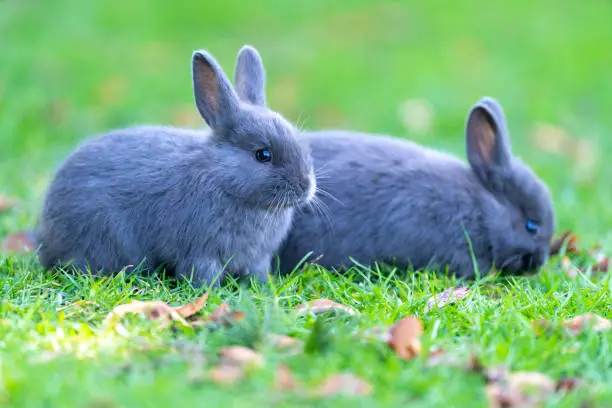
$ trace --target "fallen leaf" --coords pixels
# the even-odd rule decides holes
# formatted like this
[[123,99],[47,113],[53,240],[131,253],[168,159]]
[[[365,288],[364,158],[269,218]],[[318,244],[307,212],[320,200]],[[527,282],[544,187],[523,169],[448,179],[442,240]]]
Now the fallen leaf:
[[209,370],[208,375],[209,380],[218,384],[225,385],[231,385],[237,382],[243,378],[247,369],[263,366],[263,358],[253,350],[246,347],[238,346],[229,346],[220,350],[220,363],[216,366]]
[[542,373],[536,372],[514,372],[494,382],[490,382],[486,387],[486,394],[490,407],[498,408],[505,407],[530,407],[542,403],[545,399],[556,391],[556,383],[549,377]]
[[603,258],[603,259],[599,261],[592,267],[592,271],[597,272],[608,272],[609,268],[609,258]]
[[491,384],[487,384],[485,388],[485,394],[488,401],[488,406],[491,408],[505,408],[518,407],[524,403],[521,395],[517,393],[512,392],[503,388],[497,383],[493,383]]
[[548,376],[539,372],[519,371],[510,374],[508,377],[508,382],[511,388],[523,390],[530,388],[544,394],[550,394],[554,392],[556,388],[556,383]]
[[275,388],[278,390],[286,391],[288,390],[293,391],[298,389],[298,384],[289,368],[285,365],[281,364],[277,368],[275,375]]
[[130,303],[117,306],[106,316],[105,323],[116,321],[128,314],[139,314],[143,315],[150,320],[160,320],[164,321],[164,326],[171,321],[176,321],[185,326],[189,326],[188,322],[184,320],[182,316],[176,312],[174,308],[161,301],[146,301],[132,300]]
[[170,306],[164,302],[160,301],[146,301],[132,300],[130,303],[117,306],[106,316],[105,323],[116,321],[128,314],[139,314],[143,315],[150,320],[161,320],[164,322],[162,326],[167,326],[170,322],[175,321],[184,326],[197,326],[197,322],[190,322],[185,319],[193,316],[205,306],[209,294],[207,293],[186,305],[175,307]]
[[393,349],[400,358],[408,360],[415,357],[421,353],[421,348],[420,336],[423,332],[423,326],[419,319],[412,317],[406,317],[397,322],[390,330],[390,338],[388,342],[389,346]]
[[300,352],[303,347],[303,342],[299,340],[289,336],[273,334],[268,334],[267,338],[271,345],[278,350],[287,351],[294,353]]
[[220,353],[222,365],[234,365],[242,367],[251,366],[259,367],[263,365],[263,358],[255,351],[249,348],[241,346],[228,346],[221,349]]
[[448,304],[452,304],[465,298],[470,292],[470,288],[466,286],[459,286],[454,288],[449,288],[428,300],[425,312],[429,311],[435,306],[441,308]]
[[566,272],[567,276],[573,279],[577,276],[580,271],[578,268],[573,265],[571,260],[568,256],[564,256],[561,260],[561,268]]
[[35,237],[33,231],[20,231],[7,235],[0,246],[0,249],[2,253],[26,254],[34,251],[37,245]]
[[338,395],[353,396],[366,396],[372,393],[373,388],[370,383],[351,374],[337,374],[328,378],[317,388],[313,394],[313,396],[322,397],[326,397]]
[[499,366],[496,366],[488,368],[482,367],[481,371],[484,376],[487,383],[497,383],[506,380],[510,374],[510,373],[507,367],[503,365]]
[[427,359],[426,366],[431,367],[439,366],[450,367],[460,367],[465,366],[465,361],[457,356],[453,354],[448,353],[442,349],[438,349],[428,354]]
[[212,368],[209,372],[208,375],[209,380],[217,384],[224,385],[232,385],[241,380],[244,376],[244,372],[242,368],[238,366],[226,364],[222,364]]
[[209,294],[210,293],[205,293],[204,295],[198,298],[194,301],[186,305],[175,308],[176,312],[184,318],[188,318],[192,316],[201,310],[206,304]]
[[0,213],[2,213],[10,210],[14,207],[15,203],[14,200],[11,199],[7,197],[0,195]]
[[354,337],[361,338],[370,341],[382,342],[387,343],[391,340],[390,327],[382,327],[378,326],[366,330],[362,332],[355,333]]
[[568,392],[573,390],[578,387],[582,384],[582,382],[579,378],[573,377],[569,377],[565,378],[562,378],[557,381],[556,386],[556,390],[559,391],[564,391]]
[[566,245],[565,254],[569,255],[574,254],[578,252],[577,241],[577,237],[572,231],[567,231],[557,238],[553,239],[551,243],[549,248],[550,256],[554,256],[559,254],[564,245]]
[[566,320],[562,323],[562,327],[568,329],[572,334],[576,335],[587,329],[589,329],[594,332],[598,332],[610,330],[612,327],[612,323],[608,320],[595,314],[589,313],[584,315],[580,315],[570,319]]
[[298,313],[300,315],[308,314],[309,312],[313,314],[317,314],[326,313],[332,311],[342,311],[350,315],[355,315],[359,313],[352,308],[327,299],[316,299],[309,302],[301,304],[295,307],[295,309]]
[[237,311],[231,311],[226,303],[223,303],[217,307],[210,316],[206,319],[206,323],[210,323],[219,324],[225,326],[230,326],[244,319],[245,316],[243,312]]

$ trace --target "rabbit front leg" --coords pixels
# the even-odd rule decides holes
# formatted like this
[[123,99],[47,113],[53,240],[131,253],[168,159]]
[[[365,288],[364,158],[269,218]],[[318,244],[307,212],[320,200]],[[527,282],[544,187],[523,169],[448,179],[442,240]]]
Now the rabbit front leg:
[[225,274],[224,267],[218,260],[211,258],[199,258],[195,259],[190,259],[182,261],[177,268],[177,276],[182,279],[189,280],[197,287],[200,287],[204,285],[214,287],[219,287]]

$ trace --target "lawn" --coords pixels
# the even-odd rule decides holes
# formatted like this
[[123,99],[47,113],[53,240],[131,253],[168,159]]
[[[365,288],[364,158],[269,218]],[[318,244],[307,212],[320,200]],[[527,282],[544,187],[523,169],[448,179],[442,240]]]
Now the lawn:
[[[190,59],[193,49],[207,48],[232,76],[236,52],[246,42],[258,47],[268,70],[268,105],[307,129],[342,128],[388,134],[411,139],[464,156],[463,129],[468,108],[482,95],[493,95],[505,106],[514,149],[547,183],[553,196],[559,233],[572,229],[585,249],[598,245],[608,254],[612,254],[612,167],[607,165],[606,152],[611,152],[612,107],[612,3],[606,0],[541,2],[521,0],[497,2],[385,1],[354,0],[350,2],[262,0],[253,4],[239,1],[56,0],[52,1],[7,0],[0,2],[0,196],[14,198],[16,206],[0,215],[0,237],[35,225],[44,193],[57,165],[83,137],[110,129],[146,122],[201,127],[191,92]],[[583,385],[568,393],[552,393],[546,406],[612,406],[612,331],[586,330],[575,337],[558,330],[538,335],[531,323],[543,319],[557,323],[588,312],[612,319],[610,275],[584,268],[578,273],[553,257],[538,276],[526,278],[481,278],[471,282],[457,282],[440,274],[355,267],[344,275],[314,267],[250,287],[230,282],[210,294],[203,317],[224,302],[246,317],[229,326],[202,329],[161,327],[158,320],[128,318],[119,325],[103,323],[115,306],[135,300],[161,300],[175,306],[191,302],[206,291],[169,280],[131,276],[97,279],[43,271],[32,255],[0,255],[0,405],[19,407],[131,407],[199,405],[222,406],[358,406],[471,407],[488,405],[482,375],[465,367],[473,355],[486,367],[506,366],[512,371],[537,371],[554,378],[580,378]],[[372,391],[366,395],[316,397],[275,387],[277,367],[287,366],[305,390],[315,390],[330,375],[347,372],[368,382]],[[383,340],[362,335],[373,328],[391,325],[408,315],[423,321],[422,354],[411,360],[400,359]],[[256,349],[266,363],[246,371],[244,379],[232,385],[219,385],[208,377],[223,347],[241,345]],[[357,309],[359,316],[342,313],[300,316],[293,310],[298,304],[324,297]],[[428,298],[459,283],[471,286],[470,295],[455,304],[427,311]],[[305,344],[297,355],[279,350],[269,342],[269,333],[294,337]],[[437,350],[466,364],[432,366],[428,354]]]

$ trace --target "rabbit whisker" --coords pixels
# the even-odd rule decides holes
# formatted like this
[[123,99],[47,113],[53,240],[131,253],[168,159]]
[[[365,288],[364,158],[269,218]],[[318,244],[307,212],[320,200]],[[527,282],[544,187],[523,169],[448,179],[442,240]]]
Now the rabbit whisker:
[[311,211],[317,214],[323,218],[324,224],[327,224],[327,226],[331,231],[334,235],[334,229],[332,219],[331,219],[329,207],[319,198],[315,196],[309,204],[309,207]]

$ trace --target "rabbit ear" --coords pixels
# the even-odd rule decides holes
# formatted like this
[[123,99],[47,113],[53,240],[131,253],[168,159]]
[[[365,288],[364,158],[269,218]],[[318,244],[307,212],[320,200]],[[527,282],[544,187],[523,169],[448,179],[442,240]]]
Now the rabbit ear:
[[196,105],[201,115],[211,128],[215,129],[227,123],[232,117],[238,109],[239,104],[237,96],[228,78],[220,66],[212,56],[205,51],[194,51],[192,58],[192,69],[194,93]]
[[493,171],[505,169],[510,163],[512,155],[509,140],[505,116],[502,108],[498,102],[494,99],[489,97],[482,97],[474,106],[471,110],[468,117],[466,129],[467,154],[468,160],[473,170],[485,181]]
[[238,95],[243,101],[256,105],[265,106],[265,89],[266,75],[264,66],[261,58],[256,49],[248,45],[244,45],[238,54],[236,67],[235,80],[236,88]]

